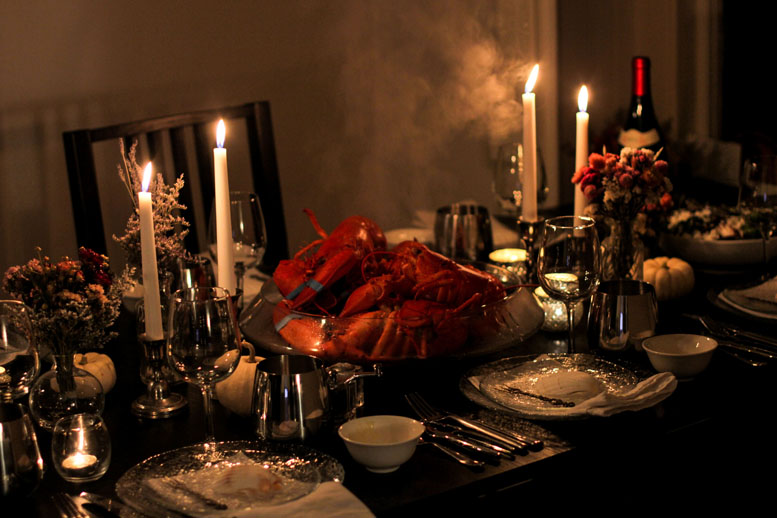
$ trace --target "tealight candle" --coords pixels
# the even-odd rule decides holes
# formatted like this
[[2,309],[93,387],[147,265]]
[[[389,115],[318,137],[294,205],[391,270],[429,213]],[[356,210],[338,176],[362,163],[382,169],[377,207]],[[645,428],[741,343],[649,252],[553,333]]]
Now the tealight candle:
[[105,474],[109,466],[111,458],[111,443],[109,434],[102,418],[97,415],[84,413],[65,416],[59,419],[53,428],[51,446],[52,461],[57,472],[66,481],[73,483],[95,481]]
[[[547,294],[541,286],[534,290],[534,296],[543,309],[545,315],[542,329],[546,331],[557,332],[566,331],[568,327],[567,312],[566,307],[563,301],[551,298]],[[579,323],[582,317],[583,301],[576,303],[574,310],[574,322],[575,326]]]
[[76,453],[65,458],[62,463],[62,467],[67,470],[82,470],[91,466],[97,462],[97,457],[93,455],[80,453]]
[[492,262],[503,263],[514,263],[524,261],[526,260],[526,252],[524,249],[510,248],[501,249],[495,250],[489,254],[489,258]]
[[527,257],[525,249],[511,248],[505,248],[492,251],[488,256],[490,261],[518,275],[523,275],[526,273],[525,266],[525,262]]

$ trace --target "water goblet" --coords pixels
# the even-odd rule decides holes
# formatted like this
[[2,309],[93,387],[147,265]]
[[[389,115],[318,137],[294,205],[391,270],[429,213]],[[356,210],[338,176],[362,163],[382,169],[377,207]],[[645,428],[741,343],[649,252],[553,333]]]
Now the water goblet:
[[227,290],[219,287],[197,287],[177,290],[170,299],[169,329],[167,346],[168,360],[173,369],[180,373],[186,381],[199,386],[202,393],[206,426],[206,447],[213,451],[215,447],[215,438],[212,405],[212,398],[215,384],[229,376],[236,368],[240,359],[236,313],[232,298]]
[[546,293],[552,298],[563,301],[567,311],[568,329],[569,334],[568,349],[570,353],[575,352],[574,309],[576,304],[591,295],[598,285],[601,273],[601,251],[594,220],[588,217],[576,216],[562,216],[546,220],[540,237],[537,273],[539,282]]
[[[230,212],[232,232],[233,254],[238,291],[243,290],[245,271],[259,264],[267,247],[266,229],[258,196],[254,192],[232,191],[230,195]],[[209,252],[212,259],[217,262],[216,211],[212,209],[210,218],[209,233]]]
[[777,156],[757,156],[746,161],[743,168],[742,182],[740,194],[740,207],[750,211],[752,221],[757,225],[762,241],[762,256],[764,273],[766,273],[768,263],[767,244],[769,239],[773,236],[777,222]]
[[20,301],[10,300],[0,300],[0,367],[11,377],[7,387],[14,399],[28,393],[40,369],[40,363],[38,351],[33,339],[33,332],[31,318],[31,309]]

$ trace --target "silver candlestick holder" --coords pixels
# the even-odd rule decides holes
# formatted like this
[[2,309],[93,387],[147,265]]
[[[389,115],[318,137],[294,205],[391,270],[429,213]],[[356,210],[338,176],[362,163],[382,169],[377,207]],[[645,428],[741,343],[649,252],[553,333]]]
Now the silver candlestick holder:
[[538,215],[538,219],[533,221],[528,221],[518,217],[518,224],[519,236],[524,242],[526,249],[526,282],[532,284],[538,283],[537,270],[537,254],[536,243],[542,230],[544,223],[544,218]]
[[140,396],[132,402],[131,409],[134,415],[141,417],[153,419],[167,418],[175,414],[187,406],[187,401],[181,394],[170,392],[167,380],[168,375],[164,372],[167,367],[166,356],[166,339],[146,340],[142,333],[139,338],[143,354],[141,364],[141,378],[146,386],[146,393]]

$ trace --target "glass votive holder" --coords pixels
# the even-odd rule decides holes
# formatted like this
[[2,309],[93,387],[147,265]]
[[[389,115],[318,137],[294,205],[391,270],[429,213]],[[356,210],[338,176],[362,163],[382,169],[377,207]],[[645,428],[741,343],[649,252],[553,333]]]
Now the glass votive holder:
[[489,261],[521,277],[525,276],[527,272],[525,263],[526,259],[526,252],[524,249],[514,248],[504,248],[495,250],[489,254]]
[[63,417],[56,422],[52,434],[51,446],[52,452],[52,462],[56,470],[62,478],[69,482],[77,483],[97,480],[107,472],[111,458],[111,442],[109,433],[105,424],[100,416],[93,414],[86,414],[82,413]]
[[[540,304],[545,314],[544,321],[542,327],[544,331],[557,332],[566,331],[568,328],[568,322],[566,306],[563,301],[551,298],[541,287],[537,287],[534,292],[534,296]],[[577,326],[582,318],[584,306],[582,300],[574,305],[574,325]]]

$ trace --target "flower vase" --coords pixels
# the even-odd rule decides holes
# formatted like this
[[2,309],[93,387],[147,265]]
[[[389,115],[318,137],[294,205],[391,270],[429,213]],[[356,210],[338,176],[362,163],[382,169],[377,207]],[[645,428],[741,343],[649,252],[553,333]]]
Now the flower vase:
[[30,412],[37,423],[44,429],[48,431],[52,430],[57,420],[64,416],[80,413],[101,414],[104,408],[104,391],[100,382],[94,375],[75,366],[73,352],[64,354],[54,354],[54,363],[49,371],[40,376],[31,387],[29,399]]
[[610,234],[602,242],[603,259],[602,274],[602,280],[643,280],[643,265],[645,257],[645,248],[641,240],[634,232],[633,221],[625,220],[609,219]]

